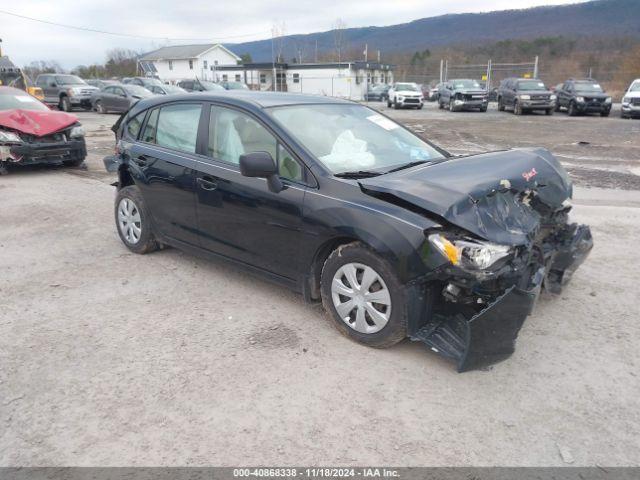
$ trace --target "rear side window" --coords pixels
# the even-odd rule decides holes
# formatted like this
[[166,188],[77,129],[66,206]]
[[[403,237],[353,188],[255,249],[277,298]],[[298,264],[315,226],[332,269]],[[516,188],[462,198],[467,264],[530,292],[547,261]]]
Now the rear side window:
[[189,153],[195,153],[196,149],[196,141],[198,128],[202,106],[199,104],[178,104],[162,107],[152,111],[144,131],[143,141],[150,143],[154,143],[160,146]]
[[144,114],[139,114],[134,117],[128,121],[126,129],[127,136],[131,139],[137,139],[144,119]]

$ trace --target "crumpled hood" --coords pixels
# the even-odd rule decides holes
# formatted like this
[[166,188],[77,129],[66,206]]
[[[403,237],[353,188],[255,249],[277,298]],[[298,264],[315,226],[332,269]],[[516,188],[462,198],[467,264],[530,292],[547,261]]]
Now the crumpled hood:
[[41,137],[53,133],[70,126],[78,122],[78,118],[74,115],[63,112],[55,111],[38,111],[18,109],[0,111],[0,126],[27,134]]
[[[438,163],[365,179],[359,182],[364,192],[391,201],[395,197],[443,218],[448,222],[487,240],[510,245],[526,244],[531,240],[540,224],[541,216],[529,203],[539,201],[553,211],[560,209],[564,201],[572,196],[571,180],[556,158],[545,148],[533,149],[517,149],[449,159]],[[533,192],[528,201],[522,201],[522,193]]]

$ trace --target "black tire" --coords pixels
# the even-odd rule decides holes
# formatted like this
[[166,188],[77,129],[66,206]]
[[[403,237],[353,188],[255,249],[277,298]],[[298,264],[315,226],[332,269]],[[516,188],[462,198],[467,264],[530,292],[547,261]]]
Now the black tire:
[[546,109],[545,112],[546,115],[549,116],[553,115],[554,111],[553,109]]
[[559,101],[556,101],[555,107],[554,108],[555,112],[560,112],[561,108]]
[[610,111],[605,111],[607,112],[601,112],[600,115],[602,117],[609,117],[610,115]]
[[392,107],[392,104],[390,100],[388,98],[387,101],[387,107],[390,108]]
[[[339,247],[325,261],[322,271],[321,282],[321,292],[323,305],[325,309],[331,316],[337,329],[344,335],[351,339],[368,346],[378,348],[386,348],[401,342],[407,335],[407,306],[405,289],[388,263],[366,245],[359,241]],[[373,268],[382,278],[388,289],[391,300],[391,312],[388,322],[380,331],[373,333],[361,333],[348,326],[340,317],[335,308],[332,298],[331,287],[334,276],[340,267],[349,263],[359,263]]]
[[499,97],[498,100],[498,110],[501,111],[505,111],[505,105],[504,105],[502,97]]
[[488,108],[487,106],[483,106],[485,107],[480,107],[479,111],[485,113],[483,112],[487,112]]
[[393,104],[393,108],[397,110],[398,109],[400,108],[400,105],[398,104],[396,99],[394,98]]
[[523,112],[522,108],[517,100],[515,100],[513,110],[514,114],[519,116],[523,114]]
[[62,111],[69,112],[72,110],[72,106],[70,101],[68,97],[66,96],[62,96],[64,97],[61,97],[59,106]]
[[[121,240],[128,249],[133,252],[139,254],[144,254],[149,253],[158,249],[158,244],[154,235],[150,217],[145,203],[138,187],[132,185],[120,189],[116,195],[114,213],[117,231]],[[122,233],[119,223],[119,212],[120,202],[124,199],[128,199],[132,201],[140,215],[140,228],[141,232],[138,241],[134,243],[129,241]]]
[[449,102],[449,111],[451,112],[455,112],[454,100],[452,97]]
[[66,166],[73,167],[77,167],[81,165],[84,161],[84,158],[74,158],[76,159],[63,160],[63,164]]
[[626,115],[625,115],[624,111],[621,111],[621,118],[623,119],[627,119],[630,118]]
[[571,101],[567,109],[567,114],[572,117],[577,115],[577,111],[575,105],[576,104],[572,101]]
[[417,106],[417,109],[420,110],[423,108],[423,104],[421,104]]
[[440,100],[439,98],[438,101],[438,107],[440,110],[444,109],[444,105]]
[[106,108],[103,105],[100,99],[95,102],[95,108],[98,113],[102,114],[106,114],[107,112]]

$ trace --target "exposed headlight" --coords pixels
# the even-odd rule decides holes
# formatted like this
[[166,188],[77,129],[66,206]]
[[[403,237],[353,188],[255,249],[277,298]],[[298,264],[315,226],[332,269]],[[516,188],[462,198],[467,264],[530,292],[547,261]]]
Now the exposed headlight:
[[76,126],[71,129],[69,136],[73,138],[84,137],[85,135],[85,129],[81,126]]
[[622,103],[629,104],[631,102],[631,98],[629,97],[624,97],[622,101]]
[[530,95],[519,95],[519,98],[522,100],[529,100],[531,99]]
[[609,104],[612,103],[612,99],[611,97],[607,97],[605,101],[605,103]]
[[11,132],[4,131],[0,130],[0,142],[5,142],[22,143],[22,141],[18,134]]
[[556,100],[557,96],[554,94],[553,93],[550,97],[550,100]]
[[464,240],[448,240],[443,234],[437,233],[429,236],[429,240],[452,264],[465,268],[477,270],[483,270],[489,268],[499,260],[507,256],[511,253],[511,248],[506,246],[483,241],[466,239]]
[[577,98],[576,96],[576,101],[580,103],[584,102],[584,97],[580,96],[578,96]]

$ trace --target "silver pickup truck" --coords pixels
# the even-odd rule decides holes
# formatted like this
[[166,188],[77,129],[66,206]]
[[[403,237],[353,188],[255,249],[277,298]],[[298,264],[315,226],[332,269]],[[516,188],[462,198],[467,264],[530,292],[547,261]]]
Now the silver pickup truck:
[[91,95],[100,89],[89,85],[78,76],[65,74],[40,74],[36,80],[36,85],[42,89],[44,94],[44,103],[57,106],[61,110],[68,112],[77,107],[87,109],[91,109]]

